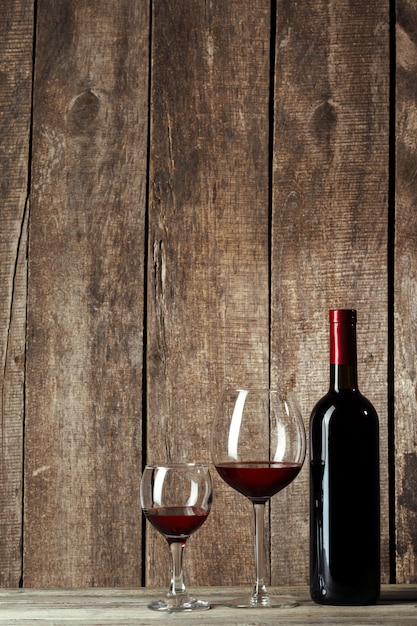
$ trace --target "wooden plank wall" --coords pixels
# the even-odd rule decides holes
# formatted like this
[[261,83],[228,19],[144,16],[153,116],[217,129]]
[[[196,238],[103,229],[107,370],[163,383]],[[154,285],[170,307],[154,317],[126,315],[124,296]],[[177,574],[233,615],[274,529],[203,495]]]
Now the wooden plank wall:
[[146,3],[118,2],[116,19],[110,2],[69,4],[52,0],[38,3],[33,106],[32,169],[29,252],[27,364],[26,375],[24,531],[23,575],[26,586],[133,585],[141,581],[141,567],[137,552],[142,537],[138,507],[138,479],[141,469],[144,258],[148,112],[148,88],[149,8]]
[[[174,459],[195,456],[202,461],[210,462],[209,437],[216,397],[222,385],[246,380],[255,385],[268,385],[269,324],[268,183],[269,40],[270,12],[267,2],[254,7],[239,0],[213,4],[193,0],[187,3],[154,3],[153,20],[150,170],[147,373],[148,418],[147,423],[147,461],[156,462],[161,456]],[[211,519],[201,530],[200,540],[191,541],[186,567],[192,581],[216,584],[220,572],[225,583],[245,579],[245,572],[254,570],[250,508],[215,475],[215,502]],[[167,576],[167,552],[163,540],[151,532],[146,557],[146,578],[149,584],[163,584]]]
[[[377,407],[381,423],[382,551],[384,581],[417,583],[415,377],[417,316],[414,301],[417,256],[414,243],[417,32],[417,11],[411,0],[319,1],[314,3],[180,0],[175,1],[0,0],[0,161],[2,177],[0,187],[0,349],[2,368],[2,469],[0,483],[0,585],[52,587],[167,585],[169,558],[163,539],[143,524],[138,500],[141,466],[146,461],[187,458],[210,462],[209,433],[217,394],[225,383],[272,385],[281,379],[297,391],[305,418],[328,384],[327,309],[340,306],[357,307],[359,314],[359,364],[361,388]],[[251,506],[214,476],[215,497],[212,515],[188,546],[185,569],[192,584],[251,584],[254,575]],[[297,481],[272,501],[267,561],[272,583],[305,584],[308,574],[308,472],[306,466]]]
[[416,381],[417,314],[415,292],[417,273],[417,222],[416,218],[417,198],[416,164],[417,156],[417,7],[413,1],[399,0],[397,6],[396,39],[397,44],[396,67],[396,165],[395,260],[394,300],[395,344],[394,386],[395,402],[395,450],[396,482],[395,487],[397,507],[396,532],[397,569],[399,579],[405,582],[415,581],[417,577],[417,443],[416,410],[417,406]]
[[1,406],[2,450],[0,484],[0,577],[2,586],[18,586],[22,574],[21,551],[22,527],[22,481],[24,405],[26,302],[27,292],[27,252],[30,125],[31,121],[32,45],[34,25],[33,2],[22,1],[14,3],[2,3],[2,18],[0,22],[0,127],[1,173],[0,192],[1,196],[0,219],[0,303]]
[[[272,324],[271,361],[274,380],[284,371],[285,382],[297,388],[306,416],[314,400],[328,390],[328,309],[333,308],[356,308],[358,312],[359,387],[376,405],[381,426],[382,544],[383,571],[387,572],[388,562],[387,359],[387,271],[389,84],[388,3],[339,2],[290,3],[278,2],[273,179],[272,255]],[[306,578],[308,566],[305,556],[308,546],[304,523],[308,516],[308,499],[303,496],[308,473],[305,465],[303,481],[297,482],[283,494],[288,511],[282,520],[279,497],[274,500],[273,516],[278,530],[283,527],[285,517],[300,520],[295,526],[296,541],[283,547],[279,541],[273,542],[273,561],[278,570],[285,571],[288,560],[295,560]]]

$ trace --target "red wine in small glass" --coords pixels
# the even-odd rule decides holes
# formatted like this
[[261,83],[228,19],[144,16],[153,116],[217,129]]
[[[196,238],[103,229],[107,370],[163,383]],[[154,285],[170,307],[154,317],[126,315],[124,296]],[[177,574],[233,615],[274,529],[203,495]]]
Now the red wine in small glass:
[[253,590],[250,595],[228,602],[230,606],[242,608],[264,608],[297,606],[295,599],[270,597],[264,581],[263,551],[264,508],[268,500],[291,483],[300,472],[305,458],[306,439],[304,425],[298,405],[293,393],[285,389],[276,390],[264,389],[242,389],[234,388],[225,390],[219,398],[212,430],[211,445],[212,459],[218,473],[227,484],[251,500],[253,504],[255,519],[255,560],[256,578]]
[[207,601],[191,597],[186,590],[183,578],[183,554],[189,537],[198,530],[208,517],[212,502],[212,485],[211,476],[207,465],[191,463],[172,463],[157,465],[147,465],[143,472],[140,489],[141,505],[146,518],[165,538],[170,549],[172,560],[172,568],[171,585],[166,597],[150,603],[147,608],[158,611],[173,612],[204,610],[211,608]]
[[208,516],[208,512],[202,508],[197,506],[165,506],[161,507],[152,507],[144,512],[145,516],[158,531],[163,534],[169,543],[176,541],[185,541],[204,523]]

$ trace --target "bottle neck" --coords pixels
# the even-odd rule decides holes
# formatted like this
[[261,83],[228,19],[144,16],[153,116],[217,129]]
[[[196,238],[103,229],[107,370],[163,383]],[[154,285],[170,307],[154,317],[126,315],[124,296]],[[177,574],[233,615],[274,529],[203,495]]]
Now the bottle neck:
[[351,390],[358,390],[357,373],[357,367],[350,365],[330,364],[330,388],[332,391]]
[[356,327],[355,323],[345,323],[338,322],[330,324],[330,389],[334,391],[347,390],[358,390],[357,375],[357,358],[356,335]]

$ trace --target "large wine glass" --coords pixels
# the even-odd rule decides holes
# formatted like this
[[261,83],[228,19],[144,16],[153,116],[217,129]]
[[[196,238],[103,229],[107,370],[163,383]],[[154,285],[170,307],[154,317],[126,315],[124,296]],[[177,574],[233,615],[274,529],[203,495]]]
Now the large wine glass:
[[291,483],[301,470],[305,458],[306,440],[304,425],[296,399],[293,393],[287,390],[253,389],[225,389],[219,398],[212,431],[211,446],[212,459],[218,473],[227,484],[247,497],[253,504],[255,519],[255,551],[256,581],[251,595],[231,601],[229,605],[244,608],[296,606],[296,602],[288,598],[274,598],[269,595],[264,580],[263,548],[264,516],[265,505],[270,498]]
[[146,518],[166,539],[172,555],[172,572],[170,589],[165,597],[149,604],[148,608],[159,611],[173,612],[203,610],[211,608],[208,602],[191,597],[186,590],[183,577],[183,555],[187,540],[206,520],[210,511],[212,500],[212,482],[208,466],[203,464],[189,463],[171,463],[159,465],[147,465],[143,472],[140,489],[141,505]]

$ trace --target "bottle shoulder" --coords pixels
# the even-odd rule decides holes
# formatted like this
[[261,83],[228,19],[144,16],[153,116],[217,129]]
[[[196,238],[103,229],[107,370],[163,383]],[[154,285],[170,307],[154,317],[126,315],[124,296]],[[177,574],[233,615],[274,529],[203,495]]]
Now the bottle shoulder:
[[311,421],[317,420],[321,420],[326,417],[328,418],[332,417],[353,415],[352,413],[378,420],[377,413],[372,403],[357,389],[345,389],[336,391],[331,389],[317,402],[312,411],[311,416]]
[[[344,475],[348,465],[352,465],[352,459],[361,460],[360,464],[356,464],[358,474],[353,483],[363,480],[360,472],[367,473],[370,480],[374,480],[374,469],[378,467],[379,449],[379,420],[376,411],[371,403],[361,393],[343,390],[343,392],[328,393],[317,403],[311,414],[309,432],[310,460],[313,466],[316,463],[322,472],[325,462],[332,472],[339,471]],[[354,475],[351,467],[347,475],[351,482]],[[372,468],[369,473],[363,471],[365,467]]]

